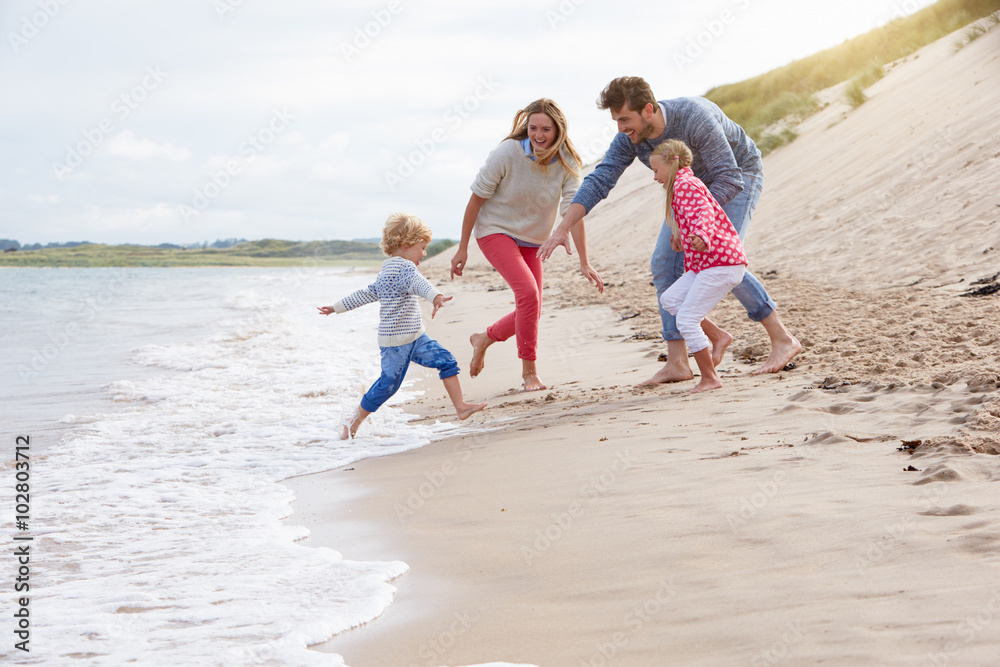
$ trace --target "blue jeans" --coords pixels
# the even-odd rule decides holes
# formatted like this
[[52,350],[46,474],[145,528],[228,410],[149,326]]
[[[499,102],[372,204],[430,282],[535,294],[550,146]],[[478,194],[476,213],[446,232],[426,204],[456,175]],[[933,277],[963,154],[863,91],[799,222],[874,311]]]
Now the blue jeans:
[[408,344],[389,347],[380,347],[382,372],[380,377],[365,394],[361,401],[361,407],[369,413],[373,413],[400,389],[411,361],[425,367],[437,369],[442,380],[458,374],[459,367],[453,355],[426,334],[422,334],[418,339]]
[[[664,222],[651,259],[651,268],[662,324],[662,335],[664,340],[684,340],[677,327],[675,317],[660,306],[660,297],[684,272],[684,253],[671,250],[671,228]],[[743,173],[744,189],[723,208],[743,241],[763,187],[763,177],[761,173],[753,174]],[[777,307],[761,283],[750,271],[746,271],[742,282],[732,289],[732,293],[743,306],[751,320],[759,322],[768,317]]]

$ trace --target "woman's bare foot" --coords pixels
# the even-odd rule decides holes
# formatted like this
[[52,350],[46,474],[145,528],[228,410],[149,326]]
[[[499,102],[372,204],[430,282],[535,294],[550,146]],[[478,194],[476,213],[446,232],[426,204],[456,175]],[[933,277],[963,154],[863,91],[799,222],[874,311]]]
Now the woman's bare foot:
[[485,365],[485,353],[487,348],[495,342],[485,333],[475,333],[470,336],[470,343],[473,348],[473,356],[470,365],[470,377],[476,377],[482,371]]
[[531,373],[523,374],[523,391],[534,391],[545,390],[547,387],[541,381],[537,374]]
[[751,372],[756,375],[767,373],[775,373],[780,371],[796,356],[801,352],[802,347],[798,340],[793,336],[789,336],[787,340],[778,341],[772,344],[772,347],[768,357],[763,366]]
[[459,419],[460,420],[464,420],[479,411],[487,407],[488,403],[484,402],[482,403],[466,403],[461,407],[456,407],[456,413]]

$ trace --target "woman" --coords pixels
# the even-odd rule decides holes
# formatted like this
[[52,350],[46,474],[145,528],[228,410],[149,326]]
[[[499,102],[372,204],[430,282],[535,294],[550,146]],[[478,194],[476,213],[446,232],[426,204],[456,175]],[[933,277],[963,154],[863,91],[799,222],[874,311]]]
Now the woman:
[[[515,309],[482,332],[469,337],[473,348],[470,376],[475,377],[483,370],[486,349],[492,344],[515,337],[522,370],[525,391],[546,389],[536,370],[537,343],[542,295],[542,262],[536,256],[538,246],[548,239],[558,214],[564,214],[580,185],[581,159],[569,139],[565,115],[554,101],[542,97],[515,114],[511,132],[490,155],[476,177],[464,216],[461,240],[452,262],[451,276],[461,276],[468,258],[468,244],[473,231],[485,257],[514,291]],[[583,275],[603,293],[603,282],[587,260],[583,224],[575,226],[573,234]]]

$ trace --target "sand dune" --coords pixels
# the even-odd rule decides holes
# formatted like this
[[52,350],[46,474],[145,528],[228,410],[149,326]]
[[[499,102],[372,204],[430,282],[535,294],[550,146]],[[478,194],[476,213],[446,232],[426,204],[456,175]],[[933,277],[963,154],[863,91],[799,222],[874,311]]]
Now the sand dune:
[[[495,659],[541,665],[996,664],[1000,642],[1000,457],[1000,294],[965,297],[973,282],[1000,271],[1000,28],[955,53],[950,36],[895,65],[854,111],[836,100],[801,125],[799,139],[765,158],[765,191],[747,241],[749,259],[805,348],[792,370],[762,377],[748,373],[767,353],[766,338],[729,298],[713,316],[736,340],[720,368],[724,389],[691,397],[686,384],[634,389],[658,367],[662,345],[647,262],[662,219],[663,192],[641,164],[630,169],[612,195],[587,218],[592,261],[610,285],[604,296],[592,291],[565,255],[548,262],[539,369],[550,390],[522,395],[513,345],[494,345],[480,378],[461,377],[467,396],[492,404],[460,435],[412,452],[290,482],[300,500],[293,521],[307,521],[316,544],[336,545],[350,558],[402,559],[412,568],[398,580],[397,600],[381,619],[317,648],[342,654],[353,667],[484,663]],[[512,306],[502,281],[474,250],[464,280],[447,281],[448,252],[421,266],[426,276],[456,296],[429,329],[467,365],[468,339]],[[426,396],[411,407],[424,418],[450,420],[449,406],[437,380],[427,373]]]

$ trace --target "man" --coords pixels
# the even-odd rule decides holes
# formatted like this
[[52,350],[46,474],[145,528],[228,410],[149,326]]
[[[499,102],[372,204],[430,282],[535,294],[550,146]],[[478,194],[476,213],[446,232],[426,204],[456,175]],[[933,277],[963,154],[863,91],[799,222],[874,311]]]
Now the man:
[[[618,132],[601,163],[584,180],[567,212],[548,240],[539,248],[538,256],[546,260],[560,244],[569,252],[569,232],[593,207],[607,196],[625,170],[637,158],[649,168],[649,156],[656,146],[668,139],[682,139],[694,154],[693,173],[707,185],[743,239],[762,189],[762,162],[760,152],[741,127],[726,116],[717,105],[701,97],[679,98],[657,102],[648,84],[641,77],[619,77],[607,85],[598,101],[599,108],[609,110],[618,127]],[[786,330],[765,288],[751,272],[747,271],[743,280],[732,292],[746,310],[750,319],[763,325],[770,339],[771,349],[766,361],[754,374],[779,372],[802,350],[799,341]],[[688,361],[686,343],[677,328],[674,316],[660,307],[663,338],[667,341],[668,361],[644,385],[690,380],[693,376]],[[659,307],[659,296],[683,274],[683,253],[672,250],[670,227],[664,224],[651,258],[651,267]],[[723,352],[731,340],[712,339],[713,344]]]

